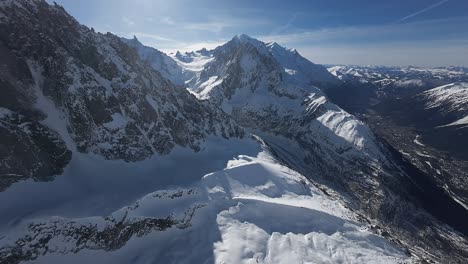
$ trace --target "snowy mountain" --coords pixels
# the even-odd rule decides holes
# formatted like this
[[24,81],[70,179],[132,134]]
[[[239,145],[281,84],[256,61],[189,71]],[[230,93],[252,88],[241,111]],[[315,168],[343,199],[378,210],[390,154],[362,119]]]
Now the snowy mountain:
[[213,262],[218,263],[290,263],[316,262],[321,263],[337,262],[360,263],[396,263],[410,259],[392,243],[372,233],[372,225],[357,223],[360,217],[308,182],[307,178],[278,163],[268,150],[259,150],[257,156],[241,156],[228,162],[226,168],[206,175],[197,183],[185,187],[151,192],[127,206],[111,212],[106,216],[68,217],[43,217],[23,221],[14,229],[8,230],[0,241],[0,260],[5,263],[15,263],[32,260],[36,263],[81,263],[85,261],[104,263],[145,263],[156,260],[164,262],[193,263]]
[[165,78],[169,80],[173,83],[179,85],[184,85],[184,80],[190,78],[191,74],[190,71],[184,71],[184,68],[180,67],[175,60],[170,57],[164,53],[156,49],[150,47],[144,46],[134,35],[134,39],[129,39],[121,38],[124,42],[135,49],[142,60],[150,64],[150,66],[161,74]]
[[[157,154],[167,154],[176,146],[188,147],[199,151],[201,142],[209,135],[217,135],[225,137],[243,137],[243,131],[221,112],[197,100],[182,87],[175,86],[140,60],[136,52],[112,34],[99,34],[79,24],[60,7],[53,7],[41,1],[16,1],[2,3],[1,30],[1,48],[6,70],[2,72],[5,94],[2,101],[2,130],[9,135],[4,137],[7,145],[14,141],[33,142],[10,152],[8,148],[2,151],[2,175],[11,175],[2,180],[6,183],[30,177],[39,178],[58,174],[70,159],[70,151],[98,154],[108,159],[122,159],[128,161],[142,160]],[[49,160],[57,160],[51,169]]]
[[[462,67],[440,67],[436,68],[402,67],[370,66],[330,66],[327,71],[346,83],[345,87],[341,87],[337,93],[351,94],[362,93],[362,90],[370,90],[366,92],[367,97],[372,97],[369,103],[374,104],[386,99],[401,98],[414,95],[423,91],[444,85],[456,82],[467,82],[468,78],[467,69]],[[344,104],[355,104],[352,99]],[[361,103],[370,98],[361,98]]]
[[373,107],[366,117],[369,123],[375,123],[374,126],[377,131],[410,159],[417,166],[431,176],[438,185],[447,190],[449,194],[466,207],[468,203],[468,187],[465,180],[467,176],[468,162],[468,153],[465,147],[467,143],[468,129],[466,122],[468,111],[468,87],[466,83],[454,83],[425,91],[416,95],[399,99],[385,101]]
[[[195,80],[189,81],[189,88],[201,99],[217,103],[227,114],[232,116],[241,126],[262,132],[266,132],[306,142],[305,144],[319,146],[324,152],[342,150],[341,156],[353,156],[357,155],[379,157],[380,153],[371,132],[360,122],[327,100],[323,92],[318,88],[301,79],[291,80],[283,65],[270,50],[271,46],[242,34],[235,37],[224,45],[213,50],[213,59],[205,64]],[[310,75],[310,79],[324,80],[329,77],[324,77],[319,74],[316,78]],[[289,51],[293,57],[297,56],[295,51]],[[275,50],[286,50],[275,45]],[[288,57],[283,54],[282,58]]]
[[428,109],[438,108],[441,115],[449,115],[454,116],[458,119],[442,126],[464,126],[468,124],[468,83],[454,83],[429,90],[417,96],[421,100],[425,101],[425,108]]
[[[261,263],[295,261],[347,261],[355,263],[398,262],[409,258],[398,246],[375,234],[368,223],[361,223],[358,215],[315,186],[299,173],[281,164],[261,139],[251,139],[231,118],[208,102],[200,102],[183,87],[174,85],[152,68],[162,63],[139,59],[146,53],[137,51],[112,34],[100,34],[80,25],[59,6],[50,6],[44,1],[23,0],[2,2],[0,6],[0,37],[2,62],[5,66],[1,76],[6,97],[1,102],[1,114],[2,186],[0,212],[0,263],[80,263],[84,261],[106,263],[144,263],[155,261],[185,263],[222,262],[238,263],[255,261]],[[45,166],[44,176],[61,175],[48,183],[25,180],[40,175],[35,166]],[[276,250],[290,242],[292,250]],[[27,168],[34,167],[27,173],[19,175],[18,170]],[[295,221],[290,221],[289,215],[295,215]],[[14,146],[14,141],[26,141]],[[38,159],[30,160],[28,154]],[[274,217],[276,225],[269,222]]]
[[288,82],[294,83],[298,85],[314,85],[322,88],[326,88],[331,85],[336,85],[340,83],[339,79],[328,73],[326,68],[321,65],[314,64],[299,54],[297,50],[293,49],[287,49],[274,42],[270,43],[267,43],[267,47],[273,56],[284,69],[287,74],[286,77]]
[[467,211],[431,182],[370,130],[368,126],[330,101],[318,86],[340,85],[339,81],[320,66],[307,61],[295,51],[240,35],[216,49],[166,55],[153,48],[144,47],[137,39],[126,40],[108,33],[102,34],[81,25],[61,7],[41,0],[0,1],[0,80],[4,95],[0,101],[0,202],[0,235],[0,263],[285,263],[374,263],[463,262],[468,256]]
[[[294,79],[277,58],[270,50],[271,46],[242,34],[235,37],[227,43],[213,50],[194,79],[187,82],[188,87],[198,98],[215,103],[248,131],[261,136],[281,160],[310,179],[327,186],[332,186],[335,191],[347,197],[346,201],[348,205],[373,218],[379,219],[384,225],[395,227],[402,240],[410,240],[419,234],[409,232],[404,226],[412,225],[422,214],[412,206],[412,197],[408,200],[407,196],[413,196],[417,187],[407,182],[410,176],[417,185],[426,185],[427,190],[415,195],[425,203],[427,198],[446,202],[450,200],[441,188],[434,186],[423,177],[418,179],[414,175],[413,167],[396,157],[393,151],[376,137],[367,126],[329,101],[321,90],[300,78]],[[450,201],[454,209],[465,215],[465,209],[454,201]],[[289,51],[289,57],[295,57],[295,51]],[[413,240],[412,247],[417,247],[418,242]],[[427,209],[431,210],[435,207],[433,202]],[[190,60],[185,60],[185,64],[190,66]],[[316,77],[308,75],[311,80]],[[402,214],[394,212],[407,212]]]
[[449,83],[462,81],[468,78],[466,69],[461,67],[449,67],[429,68],[411,67],[413,66],[403,67],[369,66],[356,66],[358,65],[344,66],[332,66],[328,68],[329,72],[341,80],[348,81],[355,81],[363,83],[371,82],[383,88],[392,85],[396,87],[405,88],[411,86],[432,86],[434,87],[444,83]]
[[343,84],[328,90],[327,95],[344,108],[354,113],[371,126],[374,131],[401,153],[415,166],[422,171],[440,188],[466,208],[468,203],[468,187],[465,182],[466,177],[468,153],[465,147],[467,134],[465,123],[467,104],[466,99],[468,95],[465,88],[468,77],[466,69],[462,67],[447,67],[427,68],[405,67],[361,66],[333,66],[327,69],[343,81]]

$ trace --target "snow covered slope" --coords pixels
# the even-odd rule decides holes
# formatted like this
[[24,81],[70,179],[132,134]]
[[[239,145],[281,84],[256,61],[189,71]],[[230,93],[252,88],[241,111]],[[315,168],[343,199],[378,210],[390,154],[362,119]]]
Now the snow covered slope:
[[[9,228],[0,240],[0,261],[13,264],[22,261],[32,261],[36,263],[81,263],[85,262],[114,263],[146,263],[154,261],[168,263],[329,263],[397,263],[410,259],[396,245],[370,232],[371,225],[359,223],[359,217],[336,200],[314,186],[302,175],[278,163],[265,147],[252,156],[240,155],[229,161],[225,168],[207,174],[197,183],[183,187],[152,192],[135,201],[129,205],[103,216],[99,215],[75,218],[44,215],[40,217],[29,217]],[[245,143],[238,142],[236,151],[243,151],[241,145]]]
[[[213,60],[207,63],[198,76],[196,81],[189,84],[200,99],[206,99],[219,105],[222,109],[236,120],[238,124],[256,131],[268,133],[294,139],[322,154],[322,158],[339,153],[340,158],[345,157],[351,158],[359,157],[376,160],[382,157],[372,133],[364,124],[329,101],[321,90],[300,78],[293,81],[289,78],[290,74],[285,71],[284,67],[275,57],[282,58],[292,64],[286,57],[290,56],[295,57],[294,51],[288,51],[276,45],[269,45],[244,35],[235,37],[224,45],[213,50]],[[288,65],[293,70],[296,66]],[[306,76],[306,71],[301,75]]]
[[340,65],[338,66],[332,66],[328,68],[329,72],[341,80],[350,84],[373,85],[378,98],[400,98],[409,95],[414,95],[423,91],[439,86],[457,82],[464,82],[468,81],[467,69],[459,67],[420,68],[411,66],[407,67],[366,66],[351,65],[347,66]]
[[[422,237],[427,235],[432,237],[431,241],[444,240],[454,248],[459,247],[456,240],[442,238],[435,233],[420,232],[426,227],[419,226],[419,232],[407,228],[428,216],[420,209],[416,209],[414,203],[427,202],[425,191],[414,196],[417,185],[416,180],[409,180],[414,171],[405,172],[407,165],[396,158],[391,149],[377,138],[365,124],[330,102],[321,90],[300,78],[294,79],[294,69],[287,70],[272,53],[269,45],[245,35],[240,35],[212,51],[212,58],[187,85],[202,100],[215,103],[241,125],[253,133],[260,135],[280,159],[312,180],[331,187],[345,197],[345,201],[349,206],[378,221],[383,225],[391,227],[393,233],[403,241],[410,241],[411,247],[417,251],[432,242]],[[440,200],[449,203],[466,217],[466,212],[454,201],[441,194]],[[430,229],[435,228],[444,234],[446,228],[432,222]],[[426,207],[429,211],[436,207],[432,205]],[[448,208],[447,204],[439,208]],[[437,247],[435,243],[430,248]],[[293,52],[281,49],[285,52]]]
[[287,74],[285,76],[288,80],[290,82],[300,85],[312,85],[325,88],[331,85],[337,85],[341,83],[336,77],[329,73],[324,66],[315,64],[303,57],[294,49],[287,49],[274,42],[266,44],[271,53],[274,57],[284,69]]
[[452,84],[446,85],[429,90],[417,96],[420,99],[425,101],[425,106],[429,109],[433,108],[437,108],[441,109],[441,114],[452,115],[457,116],[458,119],[446,125],[464,125],[468,124],[468,83],[454,83]]
[[[38,0],[0,1],[0,55],[7,66],[0,76],[6,91],[0,102],[2,137],[14,142],[24,140],[32,144],[0,145],[1,161],[7,161],[2,179],[19,181],[0,193],[0,220],[0,262],[11,263],[174,263],[288,263],[293,262],[332,263],[399,263],[416,259],[459,261],[467,256],[468,244],[464,236],[421,209],[421,204],[458,213],[457,208],[439,201],[440,195],[428,187],[414,184],[403,171],[402,165],[364,124],[329,101],[316,85],[328,78],[319,67],[305,61],[293,51],[272,46],[243,35],[212,51],[203,50],[175,55],[180,71],[167,57],[132,40],[124,42],[112,34],[100,34],[79,24],[60,7]],[[50,182],[33,181],[40,164],[53,165],[44,175],[61,174]],[[16,178],[18,164],[29,162],[28,150],[34,158],[27,174]],[[199,100],[180,85],[172,84],[182,76]],[[427,201],[416,196],[427,189],[430,195]],[[459,229],[463,231],[464,214],[458,214]],[[246,130],[259,135],[248,135]]]
[[[225,137],[241,137],[245,132],[219,110],[199,101],[184,88],[173,84],[139,58],[139,54],[112,34],[101,34],[81,25],[61,7],[48,5],[45,1],[24,1],[5,2],[0,7],[1,55],[6,63],[2,81],[5,92],[0,104],[6,114],[2,114],[2,131],[8,130],[9,138],[4,138],[6,143],[24,140],[32,141],[32,147],[25,146],[12,152],[1,149],[2,166],[0,170],[2,182],[0,189],[6,187],[8,183],[31,177],[38,179],[58,174],[71,158],[68,150],[74,152],[95,153],[109,159],[122,159],[128,161],[138,161],[156,155],[169,153],[175,146],[188,147],[196,151],[209,134]],[[18,119],[33,123],[29,125],[22,124]],[[45,167],[44,163],[53,163],[53,168]]]
[[[287,262],[293,259],[297,261],[366,263],[386,261],[392,263],[409,258],[396,245],[377,235],[354,213],[334,198],[313,186],[304,176],[282,165],[261,141],[245,137],[245,132],[227,115],[208,102],[200,102],[184,88],[167,81],[175,71],[158,68],[167,57],[141,47],[133,48],[111,34],[101,35],[79,24],[60,7],[48,5],[44,0],[3,1],[0,5],[0,54],[8,66],[1,74],[5,95],[0,102],[2,171],[2,188],[18,181],[0,193],[0,237],[0,263],[143,263],[154,262],[203,263],[209,261],[218,263]],[[37,176],[42,164],[56,167],[45,170],[45,175],[60,174],[51,182],[37,182],[26,178]],[[22,140],[31,142],[14,146],[8,143]],[[27,166],[29,150],[35,159]],[[30,170],[20,176],[18,169]],[[294,216],[294,221],[285,216]]]
[[397,86],[404,86],[405,82],[414,82],[415,84],[424,85],[434,82],[434,84],[442,82],[453,82],[468,78],[466,77],[467,70],[463,68],[445,67],[433,68],[403,67],[370,66],[365,66],[351,65],[347,66],[341,65],[336,66],[329,66],[328,71],[341,80],[355,80],[363,83],[367,82],[371,82],[383,85],[389,85],[393,83]]
[[179,85],[183,85],[186,79],[188,79],[192,76],[190,71],[184,71],[184,68],[180,67],[175,60],[170,57],[164,53],[156,49],[150,47],[144,46],[135,36],[133,39],[129,39],[121,38],[125,43],[132,47],[136,49],[141,59],[149,63],[151,67],[160,73],[164,78],[168,79],[175,84]]
[[[182,53],[178,52],[169,55],[177,62],[177,63],[182,70],[187,73],[185,81],[186,86],[192,87],[195,82],[200,78],[200,74],[203,69],[205,65],[214,59],[212,52],[205,49],[201,49],[203,50]],[[208,82],[202,86],[208,86],[212,84]],[[189,91],[193,91],[189,89]]]
[[425,91],[416,95],[394,100],[387,100],[373,107],[368,113],[367,121],[373,125],[374,129],[388,141],[416,166],[426,173],[427,177],[431,179],[450,196],[456,201],[466,208],[468,203],[468,184],[466,180],[468,168],[468,151],[465,147],[468,143],[468,126],[467,122],[468,110],[468,83],[453,83]]

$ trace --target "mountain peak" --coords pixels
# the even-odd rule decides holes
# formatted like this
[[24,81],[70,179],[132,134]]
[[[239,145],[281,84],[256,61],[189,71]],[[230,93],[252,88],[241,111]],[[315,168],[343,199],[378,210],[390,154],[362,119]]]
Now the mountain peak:
[[257,39],[251,37],[245,34],[241,34],[233,37],[232,41],[243,43],[261,44],[265,44],[264,43]]
[[133,35],[133,37],[130,41],[134,43],[139,45],[143,45],[135,35]]
[[280,50],[284,52],[290,52],[297,55],[299,54],[295,48],[287,48],[283,46],[282,46],[276,42],[270,42],[265,45],[269,48],[269,49],[273,51],[274,50]]
[[281,47],[278,43],[273,41],[274,42],[270,42],[266,43],[267,46],[272,48],[277,47]]
[[241,40],[253,40],[253,38],[245,34],[239,34],[241,35],[236,35],[234,38]]

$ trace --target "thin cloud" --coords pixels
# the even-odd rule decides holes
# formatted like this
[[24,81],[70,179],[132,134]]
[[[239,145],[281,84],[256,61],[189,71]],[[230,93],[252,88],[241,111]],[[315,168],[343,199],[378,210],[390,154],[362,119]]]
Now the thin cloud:
[[388,44],[385,43],[369,45],[329,45],[327,46],[317,45],[297,47],[297,50],[304,56],[315,63],[326,64],[344,64],[367,65],[385,65],[406,66],[410,65],[415,66],[446,66],[450,65],[463,66],[468,66],[468,62],[461,54],[466,54],[468,51],[468,46],[457,40],[442,40],[431,43],[432,45],[423,46],[417,42],[403,42]]
[[327,45],[331,43],[360,43],[364,40],[369,43],[384,42],[389,42],[409,39],[415,41],[420,41],[424,43],[443,38],[454,38],[462,40],[467,39],[468,29],[460,27],[468,22],[468,17],[453,17],[449,18],[428,20],[423,20],[405,23],[401,25],[392,24],[370,25],[348,26],[321,29],[305,31],[294,33],[288,33],[272,35],[258,35],[257,37],[266,42],[271,42],[286,43],[293,47],[298,44],[306,43]]
[[413,13],[398,20],[393,23],[400,23],[404,21],[409,19],[426,12],[439,6],[449,1],[450,0],[442,0],[425,8]]
[[176,24],[174,20],[170,17],[162,17],[160,20],[160,22],[167,25],[171,25],[171,26]]
[[154,34],[150,34],[142,32],[113,32],[116,34],[120,36],[122,36],[126,38],[131,38],[134,36],[138,37],[136,38],[146,39],[150,39],[154,41],[173,42],[177,42],[176,40],[158,35]]
[[127,17],[123,17],[122,20],[127,26],[134,26],[135,24],[135,22]]
[[297,17],[298,13],[294,13],[291,17],[286,24],[275,29],[270,33],[270,35],[274,35],[282,33],[288,29],[292,26]]
[[162,47],[160,50],[168,54],[173,53],[177,51],[183,52],[187,52],[199,50],[203,48],[205,48],[209,50],[213,49],[226,43],[227,40],[219,40],[221,41],[217,41],[195,42],[188,43],[184,42],[180,42],[170,47]]

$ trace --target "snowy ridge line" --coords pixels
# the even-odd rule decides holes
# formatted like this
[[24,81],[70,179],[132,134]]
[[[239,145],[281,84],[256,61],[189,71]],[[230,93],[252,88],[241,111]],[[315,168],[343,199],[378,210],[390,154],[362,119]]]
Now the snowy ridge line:
[[[422,91],[436,87],[445,84],[456,82],[468,82],[468,69],[461,67],[446,67],[432,68],[404,67],[370,66],[347,65],[328,66],[328,71],[342,81],[367,85],[372,84],[376,85],[375,89],[383,90],[395,88],[402,90],[407,90],[418,89]],[[392,96],[390,90],[388,96]]]
[[132,236],[141,237],[153,232],[161,232],[171,228],[185,229],[189,227],[191,219],[196,210],[204,206],[200,205],[188,209],[186,214],[183,219],[175,219],[171,216],[164,218],[147,218],[128,220],[124,217],[121,222],[115,223],[114,219],[109,217],[105,218],[106,226],[103,230],[98,230],[98,223],[81,224],[82,218],[77,223],[75,220],[59,219],[48,219],[43,222],[37,222],[31,223],[28,227],[28,234],[24,237],[14,241],[15,246],[5,246],[0,249],[0,262],[5,263],[20,263],[20,261],[35,260],[38,256],[52,253],[67,254],[71,253],[75,254],[84,249],[110,251],[117,250],[125,245]]
[[[283,263],[289,258],[300,262],[341,261],[357,263],[394,263],[408,259],[405,254],[384,239],[369,232],[368,228],[356,222],[357,216],[340,204],[306,181],[305,177],[294,171],[277,163],[267,151],[261,151],[256,158],[243,155],[230,161],[225,169],[207,174],[195,186],[183,189],[163,190],[148,194],[132,205],[123,208],[106,217],[93,217],[70,219],[57,217],[45,218],[25,222],[1,239],[0,259],[14,263],[29,259],[44,263],[49,259],[78,260],[86,256],[90,250],[106,263],[112,263],[118,255],[98,253],[125,250],[129,256],[141,254],[138,248],[169,246],[173,249],[202,246],[207,249],[211,244],[215,262],[237,263],[255,261],[262,263]],[[219,229],[221,239],[203,235],[206,231],[206,225],[213,222]],[[183,255],[202,262],[210,258],[198,251],[185,252]],[[174,237],[176,233],[183,237],[189,233],[197,240],[167,240],[167,235]],[[283,241],[290,241],[292,247],[301,250],[276,250]],[[333,245],[336,251],[330,252],[327,245]],[[295,221],[291,222],[289,217],[294,217]]]
[[[8,9],[0,7],[0,16],[9,17],[0,27],[7,45],[5,50],[15,63],[27,63],[28,58],[36,58],[35,63],[11,80],[13,99],[22,95],[17,83],[29,75],[39,100],[34,107],[44,113],[30,118],[44,119],[37,130],[41,139],[50,131],[69,133],[76,145],[70,160],[65,160],[55,180],[47,183],[30,180],[17,183],[0,194],[8,203],[0,203],[0,230],[5,233],[0,239],[0,256],[13,264],[26,259],[36,263],[164,263],[397,263],[411,260],[409,254],[422,249],[439,250],[438,245],[445,242],[456,258],[463,254],[463,247],[453,246],[459,237],[455,232],[447,231],[407,199],[406,181],[400,181],[400,174],[392,174],[392,161],[369,127],[328,100],[321,88],[341,82],[324,68],[303,58],[298,52],[241,35],[211,51],[204,50],[176,55],[172,58],[154,49],[145,47],[136,39],[124,40],[110,33],[101,34],[81,25],[58,6],[53,7],[42,1],[37,7]],[[14,168],[29,149],[24,147],[11,163]],[[315,182],[330,183],[336,192],[328,193]],[[262,135],[262,140],[255,141],[246,137],[246,131]],[[51,136],[47,141],[53,150],[61,141]],[[37,164],[57,164],[47,156]],[[9,132],[20,144],[24,137]],[[12,115],[4,110],[2,115],[10,121]],[[183,85],[187,85],[200,100],[190,94]],[[283,166],[274,153],[290,166]],[[45,154],[38,151],[31,154],[40,157]],[[57,154],[68,153],[58,147]]]
[[443,105],[449,105],[449,110],[460,111],[468,111],[468,83],[454,83],[435,88],[427,91],[418,96],[424,97],[427,100],[426,107],[429,108],[439,107]]

